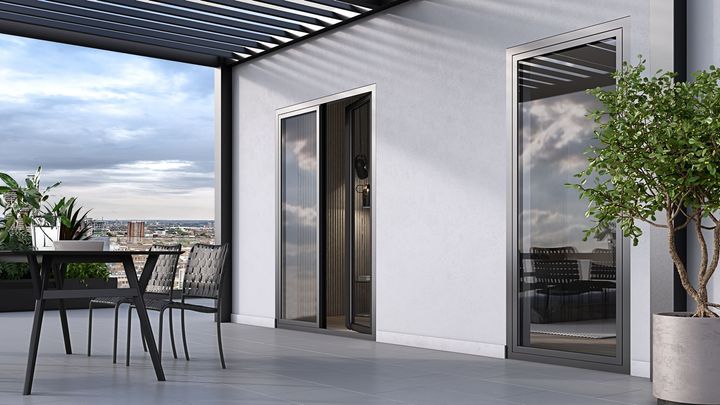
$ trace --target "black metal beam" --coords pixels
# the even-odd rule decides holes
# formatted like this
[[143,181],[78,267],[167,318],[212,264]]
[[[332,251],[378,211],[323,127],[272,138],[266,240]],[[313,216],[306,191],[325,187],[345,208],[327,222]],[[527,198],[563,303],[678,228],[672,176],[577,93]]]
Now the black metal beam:
[[333,11],[325,9],[292,2],[285,0],[255,0],[264,3],[279,6],[285,8],[304,12],[334,19],[341,20],[348,18],[348,17]]
[[233,163],[232,151],[233,147],[233,72],[230,66],[219,67],[219,86],[216,90],[219,101],[219,117],[215,118],[219,120],[220,138],[220,162],[217,162],[220,166],[220,242],[229,244],[229,249],[226,259],[223,284],[223,289],[221,293],[223,300],[218,316],[222,322],[230,322],[232,307],[232,264],[234,259],[232,254],[233,248]]
[[84,21],[77,21],[78,17],[68,16],[62,19],[50,19],[37,16],[27,13],[17,13],[12,11],[16,6],[0,3],[0,20],[5,20],[51,28],[62,30],[70,31],[127,41],[136,42],[149,45],[180,50],[228,59],[234,59],[235,55],[230,52],[199,47],[193,45],[170,41],[122,31],[117,31],[104,28],[87,26]]
[[[107,35],[112,32],[142,36],[151,41],[166,41],[164,46],[177,47],[183,47],[187,50],[193,49],[199,52],[226,58],[234,58],[233,52],[248,53],[245,49],[225,45],[201,39],[193,39],[180,35],[158,31],[106,21],[101,21],[75,14],[67,14],[44,8],[31,7],[9,3],[5,1],[0,1],[0,11],[17,15],[23,15],[42,19],[46,22],[40,25],[51,26],[52,22],[63,22],[85,27],[90,30],[95,29]],[[43,3],[43,7],[53,6],[48,3]],[[38,1],[32,4],[40,4]]]
[[279,37],[294,38],[298,36],[285,30],[273,27],[269,27],[245,22],[232,20],[214,15],[199,13],[173,7],[168,7],[164,5],[145,2],[141,2],[136,0],[103,0],[104,3],[111,3],[123,6],[149,11],[157,15],[176,16],[191,21],[199,21],[214,24],[224,28],[245,30],[251,33],[260,33]]
[[198,3],[185,0],[163,0],[163,4],[212,14],[224,16],[245,21],[252,22],[272,27],[304,32],[312,32],[312,30],[301,24],[265,17],[259,15],[241,12],[238,10],[232,10],[222,7]]
[[[225,42],[243,46],[262,48],[258,41],[273,43],[277,42],[274,38],[268,35],[251,33],[246,31],[224,28],[205,23],[181,19],[174,17],[121,6],[94,1],[78,0],[50,0],[54,3],[59,3],[96,11],[97,19],[111,19],[112,21],[141,26],[148,28],[168,31],[188,36],[198,37],[221,42]],[[107,12],[113,14],[113,16],[107,16]],[[118,19],[115,15],[122,17]]]
[[332,24],[314,17],[276,9],[243,2],[236,0],[206,0],[208,1],[230,7],[242,11],[249,11],[266,15],[282,18],[287,20],[310,24],[325,27]]

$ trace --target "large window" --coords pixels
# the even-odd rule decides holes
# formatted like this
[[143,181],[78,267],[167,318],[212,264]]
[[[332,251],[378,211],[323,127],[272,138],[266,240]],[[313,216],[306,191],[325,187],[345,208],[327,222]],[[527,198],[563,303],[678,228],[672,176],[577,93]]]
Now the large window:
[[619,35],[616,31],[582,40],[538,49],[513,57],[514,99],[513,104],[515,169],[514,174],[513,252],[513,352],[613,364],[621,363],[622,314],[621,263],[622,238],[613,226],[584,240],[584,230],[591,227],[591,220],[585,217],[587,202],[578,198],[578,192],[565,186],[576,181],[574,175],[587,166],[584,152],[593,142],[593,121],[587,118],[588,111],[597,108],[595,98],[585,92],[590,88],[614,86],[613,72],[619,66]]

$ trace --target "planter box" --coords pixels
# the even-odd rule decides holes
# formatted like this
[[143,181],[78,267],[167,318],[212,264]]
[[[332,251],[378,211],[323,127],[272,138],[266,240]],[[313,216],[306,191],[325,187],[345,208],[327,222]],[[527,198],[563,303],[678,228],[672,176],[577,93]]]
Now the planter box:
[[[32,284],[31,280],[0,280],[0,312],[29,311],[34,310],[35,302],[35,298],[32,291]],[[106,281],[103,279],[90,279],[86,280],[87,286],[81,284],[80,280],[74,279],[66,279],[64,286],[67,289],[84,289],[117,288],[117,279],[111,278]],[[66,309],[87,309],[89,304],[89,298],[79,299],[65,300]],[[51,300],[46,303],[46,309],[57,309],[57,300]]]

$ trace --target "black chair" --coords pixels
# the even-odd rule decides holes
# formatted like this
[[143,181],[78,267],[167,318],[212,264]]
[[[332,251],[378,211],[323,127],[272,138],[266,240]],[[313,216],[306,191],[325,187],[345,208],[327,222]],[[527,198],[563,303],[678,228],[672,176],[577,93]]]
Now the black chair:
[[[559,297],[564,304],[566,299],[579,296],[588,290],[588,286],[580,278],[580,268],[579,261],[570,257],[578,252],[574,247],[565,246],[563,247],[531,247],[532,262],[536,283],[536,293],[545,296],[545,307],[541,317],[544,322],[550,322],[554,320],[550,305],[551,297]],[[568,314],[562,313],[558,321],[571,320]],[[563,304],[561,309],[566,310]]]
[[614,308],[609,304],[608,299],[609,292],[616,291],[616,277],[617,269],[614,249],[596,248],[592,252],[595,257],[591,260],[589,273],[592,289],[598,291],[602,294],[602,299],[603,317],[607,318],[609,313],[614,313]]
[[[217,245],[195,244],[190,251],[183,281],[180,301],[175,300],[171,297],[154,296],[145,298],[146,309],[160,311],[160,329],[158,341],[158,351],[162,352],[162,315],[165,310],[180,309],[181,313],[181,322],[183,345],[186,360],[190,360],[187,345],[185,319],[185,310],[207,313],[217,314],[216,319],[218,346],[222,369],[226,368],[222,344],[220,319],[219,314],[223,298],[221,293],[224,279],[224,270],[228,246],[227,244]],[[207,306],[187,303],[186,299],[194,298],[215,300],[215,306]],[[127,354],[129,359],[130,341],[130,328],[128,325]]]
[[[144,291],[144,297],[148,300],[148,294],[153,295],[159,294],[164,296],[171,293],[175,277],[179,255],[160,255],[152,272]],[[88,338],[87,355],[91,356],[92,323],[94,307],[106,307],[110,306],[114,307],[114,326],[113,349],[113,363],[116,363],[117,357],[117,347],[118,315],[119,307],[123,304],[131,304],[133,299],[126,297],[99,297],[91,300],[89,304],[89,315]],[[181,251],[181,245],[159,245],[155,244],[149,249],[152,251]],[[169,323],[172,325],[172,318]],[[144,340],[143,344],[145,348]]]

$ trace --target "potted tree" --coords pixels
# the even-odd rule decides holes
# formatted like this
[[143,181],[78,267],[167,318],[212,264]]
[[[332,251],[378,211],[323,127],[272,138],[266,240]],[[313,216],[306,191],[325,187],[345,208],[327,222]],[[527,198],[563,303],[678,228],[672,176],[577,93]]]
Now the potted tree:
[[[594,133],[598,144],[587,151],[589,163],[586,169],[577,175],[579,183],[572,185],[589,203],[587,215],[595,219],[594,227],[586,232],[586,238],[615,222],[636,245],[642,233],[640,222],[666,230],[669,254],[685,290],[695,305],[691,313],[661,313],[653,315],[653,392],[658,399],[669,403],[720,404],[720,321],[716,312],[720,305],[709,301],[708,285],[720,261],[720,111],[720,71],[713,66],[705,71],[696,72],[691,82],[678,82],[673,72],[658,72],[649,78],[644,73],[644,60],[635,65],[625,64],[615,75],[617,86],[613,89],[595,89],[590,91],[602,105],[589,115],[597,125]],[[700,248],[699,266],[693,276],[679,256],[675,236],[677,232],[685,229],[696,237]]]

